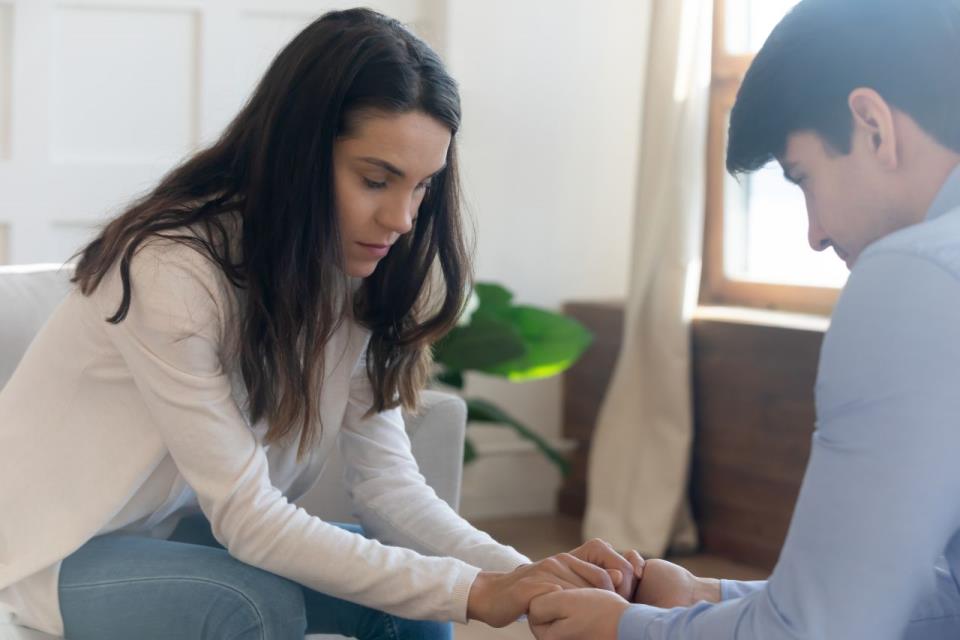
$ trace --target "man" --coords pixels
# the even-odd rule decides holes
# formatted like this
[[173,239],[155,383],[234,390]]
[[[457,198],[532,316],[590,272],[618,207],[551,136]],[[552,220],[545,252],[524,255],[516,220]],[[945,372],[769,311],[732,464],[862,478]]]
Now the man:
[[960,637],[960,355],[960,0],[803,0],[776,28],[748,71],[732,114],[727,165],[732,173],[749,172],[775,158],[806,197],[811,247],[818,251],[833,248],[852,270],[823,345],[816,389],[817,427],[810,461],[782,555],[769,582],[745,583],[699,579],[669,562],[647,561],[634,605],[609,592],[576,590],[542,596],[533,602],[528,620],[538,639],[653,640],[681,638],[879,640],[907,637],[934,640]]

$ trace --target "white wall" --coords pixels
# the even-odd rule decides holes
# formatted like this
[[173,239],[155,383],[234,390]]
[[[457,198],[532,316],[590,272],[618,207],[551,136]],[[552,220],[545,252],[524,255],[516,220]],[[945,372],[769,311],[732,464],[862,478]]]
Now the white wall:
[[[482,2],[451,0],[446,4],[445,56],[461,87],[464,121],[460,143],[465,192],[477,232],[478,278],[507,284],[521,301],[555,308],[569,300],[623,298],[626,293],[638,155],[648,2],[644,0],[489,0]],[[516,462],[482,461],[467,472],[463,509],[481,515],[495,515],[488,491],[507,474],[517,493],[501,495],[502,511],[550,511],[558,478],[550,468],[508,446],[491,445],[488,450],[514,456]],[[473,376],[467,390],[490,397],[551,438],[560,436],[560,379],[519,385]],[[484,433],[484,442],[498,438]]]
[[[370,0],[363,2],[409,22],[441,51],[461,85],[464,113],[461,147],[465,189],[477,232],[479,278],[509,285],[521,301],[554,307],[566,300],[621,297],[625,294],[637,162],[647,0]],[[214,137],[237,109],[276,50],[311,18],[328,9],[353,4],[339,0],[0,0],[0,263],[64,260],[89,237],[94,226],[150,185],[182,155]],[[467,512],[550,510],[558,479],[551,469],[496,433],[484,440],[486,450],[502,456],[468,473],[463,504]],[[560,380],[518,385],[492,380],[470,379],[470,391],[493,399],[551,438],[560,433]],[[510,506],[501,496],[512,488],[521,489]]]
[[[66,259],[92,236],[94,228],[151,185],[183,156],[215,138],[240,107],[275,54],[310,21],[325,11],[356,4],[346,0],[0,0],[0,263],[52,262]],[[363,2],[426,31],[440,30],[422,19],[422,10],[438,0],[367,0]]]

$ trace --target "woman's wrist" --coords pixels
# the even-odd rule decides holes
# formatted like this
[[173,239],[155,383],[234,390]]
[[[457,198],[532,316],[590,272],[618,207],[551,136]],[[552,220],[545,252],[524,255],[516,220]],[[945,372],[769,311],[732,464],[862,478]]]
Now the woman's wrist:
[[474,580],[469,591],[467,607],[467,619],[481,619],[482,612],[488,599],[492,581],[496,574],[494,572],[480,571]]

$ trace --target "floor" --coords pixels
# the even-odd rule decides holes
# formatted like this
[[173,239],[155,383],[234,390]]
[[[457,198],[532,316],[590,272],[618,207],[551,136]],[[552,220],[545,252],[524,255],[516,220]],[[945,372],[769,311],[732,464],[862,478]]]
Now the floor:
[[[537,559],[574,548],[580,544],[580,522],[564,516],[552,515],[479,521],[473,523],[479,528],[489,533],[497,540],[513,546],[529,557]],[[766,578],[764,572],[716,557],[705,555],[670,558],[698,575],[746,580]],[[534,638],[524,623],[517,623],[502,629],[494,629],[475,622],[465,626],[456,625],[455,640],[529,640]]]

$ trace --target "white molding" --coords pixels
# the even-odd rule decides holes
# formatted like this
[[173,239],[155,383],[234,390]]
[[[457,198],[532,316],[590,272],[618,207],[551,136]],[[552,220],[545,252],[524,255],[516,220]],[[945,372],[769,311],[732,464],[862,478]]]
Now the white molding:
[[[461,499],[461,513],[468,519],[547,514],[554,512],[561,476],[557,468],[542,455],[530,441],[521,438],[508,428],[477,424],[470,424],[467,433],[477,452],[477,458],[465,467]],[[571,450],[575,446],[573,442],[548,439],[552,446],[563,452]]]
[[10,156],[10,142],[12,101],[12,86],[13,18],[14,6],[3,1],[0,5],[0,160],[8,160]]
[[9,225],[4,223],[0,223],[0,265],[6,265],[9,261]]

